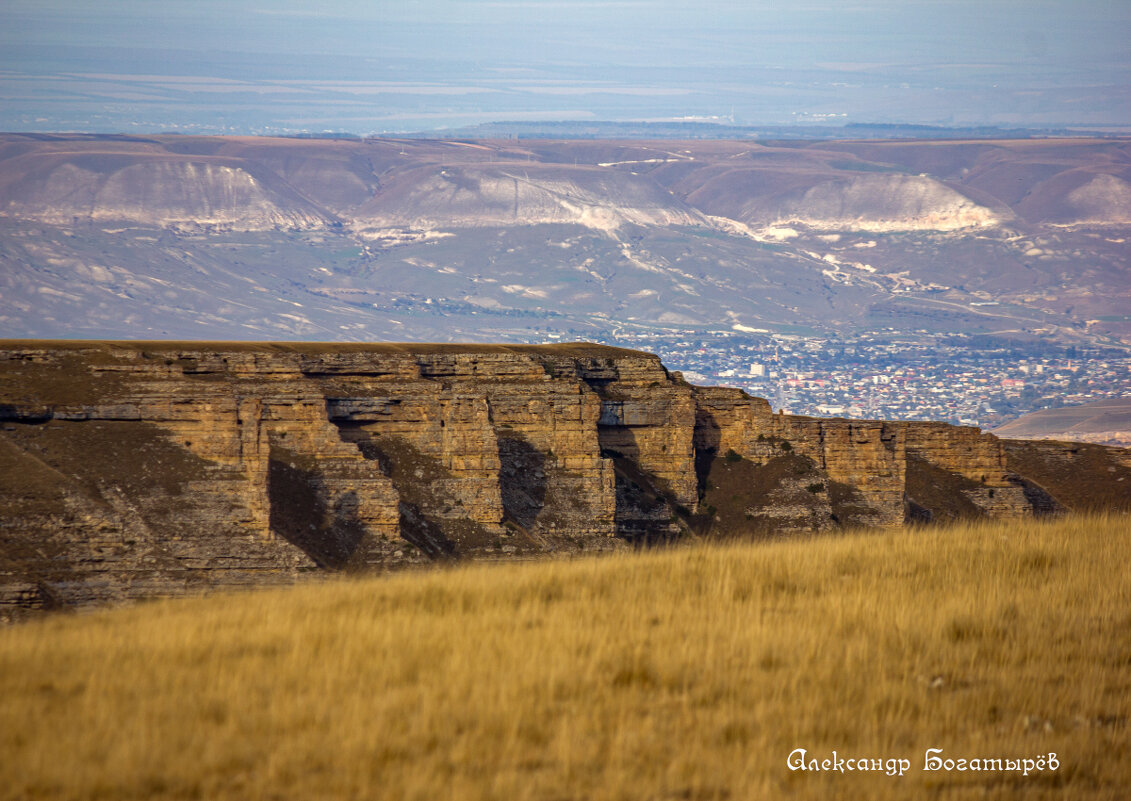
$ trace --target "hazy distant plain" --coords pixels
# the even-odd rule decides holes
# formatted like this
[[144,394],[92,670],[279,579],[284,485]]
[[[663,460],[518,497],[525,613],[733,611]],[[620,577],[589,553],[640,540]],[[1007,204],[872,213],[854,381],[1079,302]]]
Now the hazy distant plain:
[[552,2],[428,0],[402,3],[198,3],[115,0],[94,5],[67,0],[39,3],[13,0],[0,9],[0,129],[111,132],[281,133],[343,131],[359,134],[438,129],[497,120],[714,120],[750,124],[881,122],[968,125],[1121,127],[1131,123],[1131,54],[1124,33],[1131,28],[1131,5],[1118,2],[1039,2],[948,0],[910,4],[881,0],[852,3],[709,2],[695,5],[654,0]]

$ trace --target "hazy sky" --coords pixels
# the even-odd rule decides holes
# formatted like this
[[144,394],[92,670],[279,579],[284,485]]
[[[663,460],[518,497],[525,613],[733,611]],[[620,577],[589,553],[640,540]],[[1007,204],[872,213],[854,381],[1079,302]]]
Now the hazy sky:
[[12,130],[179,130],[259,132],[339,130],[364,133],[445,127],[491,120],[732,118],[741,125],[805,122],[896,122],[957,124],[1131,126],[1131,3],[1126,0],[774,0],[676,2],[665,0],[405,0],[401,2],[297,2],[293,0],[98,0],[3,0],[0,14],[0,128]]

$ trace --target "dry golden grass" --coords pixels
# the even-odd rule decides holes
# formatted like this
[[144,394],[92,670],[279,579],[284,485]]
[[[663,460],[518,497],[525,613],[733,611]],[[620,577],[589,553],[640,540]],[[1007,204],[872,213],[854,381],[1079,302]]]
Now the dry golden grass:
[[[1131,784],[1127,721],[1131,705],[1131,584],[1127,567],[1131,530],[1127,517],[1097,517],[1042,524],[1011,523],[765,544],[698,547],[571,562],[495,565],[151,604],[88,615],[57,617],[0,631],[0,798],[410,799],[1083,798],[1118,798]],[[949,757],[1022,758],[1057,752],[1056,772],[923,772],[926,748],[942,748]],[[816,755],[908,758],[907,775],[789,771],[786,757],[799,746]]]

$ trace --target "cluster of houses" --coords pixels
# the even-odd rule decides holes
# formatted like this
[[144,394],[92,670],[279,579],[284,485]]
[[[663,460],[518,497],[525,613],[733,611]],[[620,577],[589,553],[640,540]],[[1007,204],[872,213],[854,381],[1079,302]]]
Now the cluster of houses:
[[693,384],[738,386],[793,414],[905,420],[934,420],[991,428],[1038,408],[1075,405],[1108,398],[1131,397],[1131,355],[1114,349],[1065,348],[1057,345],[987,348],[984,343],[968,344],[961,338],[909,337],[880,333],[841,340],[793,335],[742,336],[727,332],[697,332],[623,333],[608,343],[656,352],[670,369],[680,370]]

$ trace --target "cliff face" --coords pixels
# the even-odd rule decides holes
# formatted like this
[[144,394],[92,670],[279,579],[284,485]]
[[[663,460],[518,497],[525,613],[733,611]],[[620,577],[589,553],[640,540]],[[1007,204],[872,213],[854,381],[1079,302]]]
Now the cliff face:
[[981,205],[937,180],[923,176],[869,174],[847,178],[842,177],[794,187],[777,195],[766,195],[746,201],[740,209],[727,209],[729,216],[747,224],[802,225],[819,230],[888,232],[921,230],[952,231],[966,228],[994,226],[1002,222],[1002,213]]
[[457,166],[431,165],[404,173],[383,184],[381,192],[355,210],[353,220],[358,229],[432,229],[438,227],[468,227],[573,223],[600,230],[613,230],[623,225],[707,225],[708,219],[647,179],[630,174],[613,173],[602,167],[502,163]]
[[548,552],[601,550],[684,537],[831,528],[853,524],[896,526],[912,520],[960,516],[1022,516],[1058,508],[1051,496],[1008,469],[1001,441],[980,431],[937,424],[812,419],[773,414],[767,402],[730,389],[691,387],[650,354],[594,345],[531,346],[353,345],[9,341],[0,344],[0,502],[5,522],[0,547],[0,612],[279,580],[318,569],[378,569],[440,559],[530,557]]
[[218,226],[239,230],[263,230],[325,227],[335,222],[334,216],[316,207],[267,168],[241,159],[191,156],[136,150],[127,152],[55,153],[17,157],[16,169],[0,191],[0,212],[51,224],[71,224],[78,220],[126,223],[175,228],[180,227]]

